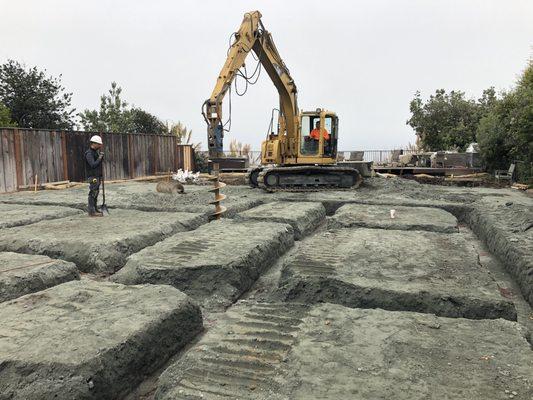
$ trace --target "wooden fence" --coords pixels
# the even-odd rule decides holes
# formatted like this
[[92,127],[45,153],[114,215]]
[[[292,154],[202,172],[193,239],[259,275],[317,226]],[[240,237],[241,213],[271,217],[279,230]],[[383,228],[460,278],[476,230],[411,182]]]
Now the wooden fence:
[[[10,192],[35,183],[35,175],[40,183],[63,181],[85,181],[85,167],[84,154],[88,146],[89,139],[95,132],[38,130],[9,128],[0,128],[0,192]],[[105,159],[104,172],[106,179],[128,179],[181,169],[194,170],[194,153],[191,145],[177,145],[177,137],[169,135],[157,135],[110,133],[101,133],[104,144]]]

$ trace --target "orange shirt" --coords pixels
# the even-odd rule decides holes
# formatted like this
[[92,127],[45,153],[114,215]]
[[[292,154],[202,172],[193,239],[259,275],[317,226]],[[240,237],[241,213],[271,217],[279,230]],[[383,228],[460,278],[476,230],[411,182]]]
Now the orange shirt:
[[[310,134],[310,137],[316,140],[319,140],[320,134],[320,129],[315,128],[315,129],[312,130]],[[325,140],[329,140],[330,136],[330,135],[325,128],[323,131],[323,136]]]

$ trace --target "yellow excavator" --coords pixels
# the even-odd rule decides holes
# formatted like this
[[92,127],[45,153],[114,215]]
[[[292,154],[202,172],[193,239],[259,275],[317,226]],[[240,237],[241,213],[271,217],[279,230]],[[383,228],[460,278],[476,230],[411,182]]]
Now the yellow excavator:
[[[271,34],[264,28],[259,11],[245,13],[244,19],[238,31],[233,34],[234,39],[227,53],[227,59],[217,79],[216,85],[209,99],[204,102],[201,110],[208,127],[208,147],[210,159],[216,164],[223,156],[223,139],[226,126],[231,123],[231,116],[225,124],[222,119],[222,111],[223,99],[229,90],[231,100],[232,83],[237,76],[245,80],[245,85],[253,84],[258,78],[262,68],[267,72],[279,94],[279,109],[273,110],[267,139],[261,145],[261,165],[248,170],[247,180],[251,187],[259,187],[269,191],[304,191],[322,189],[344,189],[356,187],[362,182],[362,177],[356,169],[336,165],[338,136],[338,118],[334,112],[318,108],[314,111],[299,111],[298,106],[296,85],[274,44]],[[253,51],[258,64],[252,74],[248,74],[245,63],[246,56]],[[274,112],[278,110],[277,131],[273,133]]]

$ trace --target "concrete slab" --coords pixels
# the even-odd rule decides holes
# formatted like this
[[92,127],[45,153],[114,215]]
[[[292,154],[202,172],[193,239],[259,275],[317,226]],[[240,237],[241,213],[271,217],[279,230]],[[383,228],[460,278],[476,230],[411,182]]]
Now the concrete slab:
[[293,244],[293,233],[291,225],[256,221],[244,221],[220,220],[203,226],[192,232],[176,235],[130,256],[124,268],[110,278],[114,281],[125,284],[151,283],[156,284],[169,284],[183,291],[194,298],[203,302],[206,307],[228,306],[254,282],[262,272]]
[[272,222],[277,222],[290,224],[293,228],[296,240],[300,240],[301,238],[310,234],[325,220],[326,213],[325,209],[321,203],[301,202],[273,202],[261,205],[235,215],[235,219],[245,219]]
[[[451,233],[458,232],[458,221],[454,216],[446,211],[437,208],[371,205],[355,204],[346,204],[339,208],[336,212],[334,216],[328,219],[328,228],[366,227],[371,228],[389,229],[410,230],[424,230],[438,232]],[[394,218],[391,218],[391,210],[394,210]]]
[[206,218],[200,214],[184,213],[142,212],[138,210],[111,210],[111,215],[100,218],[90,218],[85,215],[74,216],[48,221],[43,221],[27,226],[8,228],[0,230],[0,251],[11,251],[30,254],[41,254],[74,262],[82,272],[111,273],[123,266],[128,255],[165,238],[175,233],[193,229],[206,222]]
[[512,397],[528,399],[533,395],[533,362],[532,351],[519,324],[503,320],[474,320],[445,318],[419,313],[347,308],[331,304],[308,306],[293,304],[241,302],[226,312],[222,319],[193,347],[161,375],[155,400],[201,399],[210,400],[225,398],[263,400],[345,399],[349,400],[388,399],[408,400],[445,399],[469,400],[474,399],[506,399],[514,391],[518,395]]
[[73,208],[54,206],[40,206],[11,204],[0,204],[0,229],[4,228],[30,224],[44,220],[55,219],[73,215],[80,214],[80,210]]
[[24,400],[51,399],[118,399],[146,374],[152,372],[159,367],[174,353],[193,338],[202,328],[202,318],[199,308],[184,294],[169,286],[128,286],[84,280],[70,282],[2,304],[0,308],[0,388],[0,399]]
[[52,259],[46,256],[21,254],[9,252],[0,252],[0,302],[2,302],[45,289],[68,281],[81,279],[75,264],[61,260]]
[[283,299],[305,303],[314,302],[330,302],[352,307],[375,308],[424,312],[451,317],[484,318],[502,318],[516,320],[516,311],[512,302],[501,295],[498,286],[487,269],[479,264],[477,252],[461,234],[448,234],[428,232],[371,229],[362,228],[336,230],[318,234],[302,242],[283,266],[280,281],[280,293]]

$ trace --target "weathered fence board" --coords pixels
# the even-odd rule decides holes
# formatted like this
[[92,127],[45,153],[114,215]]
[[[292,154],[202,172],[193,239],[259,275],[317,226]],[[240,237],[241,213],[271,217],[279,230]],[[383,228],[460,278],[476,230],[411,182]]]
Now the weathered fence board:
[[179,167],[185,170],[194,171],[195,169],[194,150],[192,145],[183,145],[178,147],[177,156],[177,160]]
[[4,187],[8,190],[15,190],[16,184],[16,171],[13,164],[14,154],[14,141],[6,134],[2,133],[0,139],[0,150],[3,160],[0,164],[3,168],[5,172],[2,180]]
[[[35,177],[37,174],[38,184],[66,180],[75,181],[82,181],[86,180],[84,155],[93,132],[36,130],[12,128],[0,128],[0,192],[12,192],[21,187],[35,184]],[[115,133],[101,133],[104,144],[105,159],[104,173],[107,180],[126,179],[182,169],[194,170],[194,152],[191,145],[177,145],[176,137],[168,135],[127,134]]]

